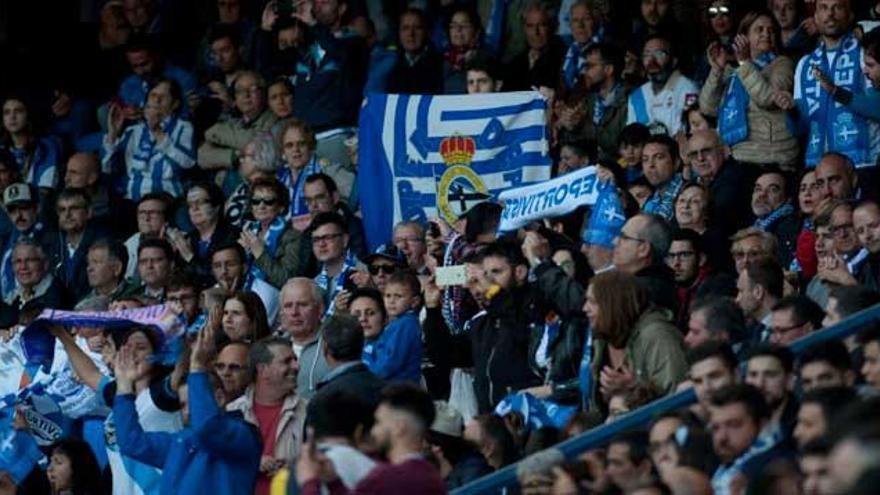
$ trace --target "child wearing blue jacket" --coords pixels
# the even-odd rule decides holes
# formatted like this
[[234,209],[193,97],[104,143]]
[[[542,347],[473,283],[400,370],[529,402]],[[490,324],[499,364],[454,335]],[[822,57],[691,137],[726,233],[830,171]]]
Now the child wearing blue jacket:
[[420,302],[420,284],[416,275],[410,270],[399,270],[390,276],[383,293],[383,299],[389,322],[376,338],[367,338],[363,352],[363,361],[374,374],[389,382],[404,381],[421,383],[421,367],[423,352],[421,329],[416,310]]
[[113,410],[118,445],[124,454],[145,463],[162,469],[161,494],[200,493],[216,495],[253,493],[262,449],[259,432],[240,417],[223,411],[222,406],[226,401],[219,381],[213,388],[207,370],[207,363],[213,351],[215,331],[207,329],[199,334],[191,356],[191,369],[185,389],[182,385],[179,392],[181,402],[184,406],[184,420],[186,427],[178,433],[156,432],[145,432],[140,425],[135,405],[134,382],[139,372],[132,351],[127,347],[122,347],[116,367],[117,395],[114,401]]

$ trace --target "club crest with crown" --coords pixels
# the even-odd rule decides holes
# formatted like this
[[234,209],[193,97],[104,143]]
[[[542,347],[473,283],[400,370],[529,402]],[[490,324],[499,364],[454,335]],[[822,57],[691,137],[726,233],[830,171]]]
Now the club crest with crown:
[[448,222],[453,222],[475,205],[491,198],[483,181],[471,167],[472,162],[477,150],[476,143],[472,137],[455,134],[442,140],[439,147],[439,152],[447,168],[441,177],[438,185],[437,206],[442,217]]

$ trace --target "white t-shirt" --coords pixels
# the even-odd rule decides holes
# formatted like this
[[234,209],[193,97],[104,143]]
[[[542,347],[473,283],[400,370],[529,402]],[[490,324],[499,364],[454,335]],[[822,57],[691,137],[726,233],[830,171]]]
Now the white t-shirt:
[[673,136],[682,128],[682,114],[685,108],[696,103],[698,98],[699,90],[694,82],[677,71],[674,71],[664,86],[659,92],[655,93],[652,82],[647,82],[632,92],[628,98],[627,117],[627,124],[640,123],[650,127],[654,125],[662,125],[666,129],[668,136]]

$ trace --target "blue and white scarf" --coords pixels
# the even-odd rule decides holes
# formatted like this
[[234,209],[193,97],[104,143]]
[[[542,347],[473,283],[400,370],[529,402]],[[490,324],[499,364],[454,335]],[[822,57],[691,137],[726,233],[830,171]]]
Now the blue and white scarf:
[[504,34],[506,17],[507,16],[508,0],[491,0],[491,4],[488,18],[485,24],[484,37],[484,45],[496,55],[500,52]]
[[823,89],[813,75],[811,67],[817,66],[839,87],[855,94],[860,94],[866,92],[865,79],[861,71],[862,52],[858,41],[851,32],[843,38],[835,50],[836,54],[833,61],[833,66],[829,66],[827,50],[823,42],[803,61],[799,75],[802,97],[797,100],[801,118],[809,123],[809,138],[805,155],[805,162],[809,168],[815,167],[825,152],[831,150],[846,154],[857,166],[874,162],[869,155],[870,145],[869,127],[865,119],[834,101],[832,95]]
[[622,87],[620,83],[617,83],[612,89],[605,98],[598,93],[595,94],[592,119],[594,126],[599,127],[601,124],[609,108],[613,107],[613,102],[617,99],[618,91],[620,91]]
[[330,277],[326,270],[326,266],[322,265],[321,271],[315,279],[315,283],[325,295],[326,307],[323,318],[331,316],[335,311],[335,301],[337,296],[343,289],[343,287],[350,273],[357,265],[356,259],[349,249],[345,255],[342,269],[336,277],[334,285],[330,291]]
[[[718,123],[719,133],[725,144],[732,146],[747,139],[749,134],[748,119],[748,112],[750,101],[750,96],[738,75],[735,71],[729,82],[727,90],[719,110],[720,119]],[[752,62],[756,67],[758,71],[762,70],[778,57],[775,53],[769,52],[760,56]]]
[[794,213],[794,209],[792,205],[788,203],[786,203],[769,214],[762,218],[757,218],[753,226],[754,227],[766,232],[779,220],[784,217]]
[[672,220],[674,216],[674,202],[684,185],[683,177],[677,172],[662,190],[657,189],[646,202],[643,208],[643,212],[648,213],[656,214],[661,216],[668,221]]
[[289,207],[287,212],[285,218],[289,218],[306,214],[308,213],[307,205],[304,194],[304,187],[306,179],[310,176],[322,172],[322,168],[318,163],[316,156],[313,155],[312,159],[302,168],[294,182],[291,171],[288,166],[282,167],[278,173],[278,179],[288,188],[290,195]]
[[746,451],[730,464],[725,466],[719,466],[713,476],[711,482],[714,494],[719,495],[731,494],[730,485],[732,480],[742,469],[745,464],[755,457],[765,453],[773,448],[783,440],[783,433],[778,423],[772,423],[763,431],[758,436],[750,447]]
[[564,57],[562,69],[563,77],[563,81],[568,89],[573,88],[586,63],[586,50],[589,46],[604,41],[605,35],[604,26],[598,25],[592,37],[584,43],[572,42],[569,46]]
[[[265,244],[266,253],[272,258],[276,256],[280,239],[287,225],[286,219],[282,216],[278,216],[271,222],[263,240]],[[266,275],[256,264],[256,259],[251,259],[248,274],[247,286],[251,285],[254,279],[266,280]],[[260,222],[255,220],[248,223],[246,229],[256,236],[260,237],[262,228]]]
[[579,387],[582,399],[582,406],[584,410],[589,410],[592,402],[593,384],[592,356],[593,348],[592,342],[593,337],[591,328],[587,325],[583,351],[579,369]]

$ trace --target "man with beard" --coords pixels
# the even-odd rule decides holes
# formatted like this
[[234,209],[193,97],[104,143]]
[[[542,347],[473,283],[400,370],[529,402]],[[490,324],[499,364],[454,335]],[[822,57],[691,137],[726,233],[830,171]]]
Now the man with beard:
[[[437,468],[422,456],[426,434],[435,417],[434,405],[427,393],[415,385],[398,384],[385,387],[382,400],[374,415],[375,421],[370,433],[374,441],[385,453],[388,463],[377,466],[353,488],[352,493],[371,494],[394,493],[443,494],[447,491]],[[321,479],[334,478],[325,486],[330,493],[347,493],[342,483],[334,473],[329,472],[328,462],[312,448],[306,450],[297,463],[297,475],[303,495],[316,495],[323,492]]]
[[299,367],[298,360],[294,354],[289,340],[273,337],[268,337],[256,342],[251,348],[248,361],[250,375],[254,377],[254,384],[248,387],[243,396],[228,405],[227,410],[241,412],[245,420],[259,428],[263,447],[255,494],[268,495],[271,477],[283,466],[297,458],[303,443],[306,412],[306,401],[299,397],[295,390],[296,379]]
[[656,34],[647,38],[642,51],[642,61],[649,80],[630,94],[628,102],[628,110],[627,125],[636,122],[652,127],[652,131],[673,136],[681,129],[681,116],[684,109],[697,100],[699,90],[693,81],[684,76],[676,69],[678,61],[674,53],[672,42],[662,35]]
[[788,267],[794,255],[797,237],[800,231],[800,221],[795,214],[795,210],[789,201],[790,197],[787,178],[781,170],[772,168],[765,168],[764,172],[757,178],[752,191],[751,209],[756,219],[754,224],[755,228],[775,235],[777,239],[777,258],[783,267]]
[[816,166],[825,152],[832,150],[845,154],[857,167],[874,165],[875,153],[871,153],[871,143],[877,132],[865,118],[846,107],[835,102],[833,96],[842,89],[855,93],[862,93],[870,83],[861,72],[861,67],[865,66],[865,57],[852,28],[854,16],[850,0],[816,0],[814,19],[820,35],[820,42],[815,50],[801,58],[795,71],[794,102],[781,107],[798,106],[801,129],[807,129],[805,161],[808,168]]
[[618,152],[618,137],[626,123],[627,112],[626,105],[627,94],[620,77],[624,62],[623,55],[619,48],[609,43],[590,44],[582,55],[586,59],[581,74],[585,88],[589,91],[582,105],[574,108],[564,107],[558,110],[561,124],[560,140],[566,142],[585,140],[596,142],[600,160],[614,160]]
[[761,392],[770,411],[768,426],[776,425],[785,439],[790,439],[796,423],[799,405],[793,392],[796,382],[796,375],[794,371],[794,357],[791,351],[786,347],[775,345],[759,345],[752,349],[750,356],[746,364],[746,370],[744,382],[753,386]]
[[650,136],[642,150],[642,168],[645,177],[654,190],[642,208],[643,212],[659,215],[670,223],[674,218],[675,199],[684,187],[684,180],[682,175],[679,171],[681,167],[679,148],[675,140],[664,134]]
[[679,229],[673,235],[669,251],[665,257],[666,264],[673,271],[679,304],[677,315],[677,325],[680,329],[686,327],[691,304],[699,288],[709,275],[706,255],[703,250],[701,237],[691,229]]

